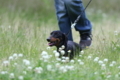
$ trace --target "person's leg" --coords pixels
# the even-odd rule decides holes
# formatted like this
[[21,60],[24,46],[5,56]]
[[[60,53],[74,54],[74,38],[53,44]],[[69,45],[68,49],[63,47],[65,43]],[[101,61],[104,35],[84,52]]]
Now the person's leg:
[[80,35],[80,39],[81,37],[80,42],[80,46],[83,48],[87,47],[85,46],[90,46],[91,42],[91,38],[90,38],[92,27],[91,23],[87,18],[85,12],[83,12],[84,8],[84,7],[81,0],[65,0],[65,5],[69,16],[72,23],[76,20],[79,15],[81,15],[81,16],[75,27],[76,30],[79,31]]
[[[64,0],[55,0],[56,16],[57,14],[58,23],[60,30],[64,33],[69,35],[66,36],[68,36],[68,40],[73,40],[72,35],[71,27],[71,23],[70,19],[68,15],[68,11],[67,13],[65,5]],[[69,33],[70,34],[68,34],[68,33]]]

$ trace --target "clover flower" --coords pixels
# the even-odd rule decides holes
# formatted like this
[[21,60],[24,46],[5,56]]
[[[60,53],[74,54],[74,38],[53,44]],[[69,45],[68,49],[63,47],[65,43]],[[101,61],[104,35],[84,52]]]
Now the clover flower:
[[60,67],[60,63],[56,63],[55,65],[58,69]]
[[68,71],[64,66],[61,66],[59,69],[60,71],[64,73]]
[[30,65],[30,61],[26,59],[23,59],[23,63],[26,65]]
[[72,63],[76,62],[74,60],[70,60],[71,64]]
[[51,48],[52,47],[47,47],[47,50],[50,50]]
[[42,67],[37,67],[34,69],[35,73],[42,73],[43,70]]
[[92,57],[93,56],[88,56],[88,59],[91,59]]
[[3,61],[3,66],[9,66],[10,62],[6,60],[7,61]]
[[105,70],[106,69],[106,65],[104,64],[102,64],[101,67],[102,70]]
[[64,52],[66,51],[62,50],[60,51],[61,55],[64,55],[66,53]]
[[27,68],[28,71],[31,71],[32,69],[31,65],[30,67],[29,65]]
[[7,59],[12,60],[14,59],[13,56],[8,56],[10,57]]
[[111,63],[109,66],[112,67],[115,65]]
[[80,65],[84,65],[84,62],[80,61],[82,62],[79,62]]
[[118,31],[114,31],[114,35],[116,35],[117,36],[119,32]]
[[52,71],[52,65],[47,65],[47,69],[48,71]]
[[23,57],[23,54],[21,53],[17,55],[19,56],[17,57]]
[[48,60],[49,59],[53,56],[51,55],[47,55],[49,54],[45,51],[44,50],[41,54],[41,56],[40,60],[44,60],[42,61],[47,62]]
[[83,55],[84,53],[83,49],[82,51],[79,52]]
[[27,72],[25,71],[23,71],[23,74],[27,74]]
[[7,74],[9,72],[5,71],[1,71],[0,73],[3,74]]
[[99,59],[99,57],[96,57],[94,60],[94,62],[97,62]]
[[42,51],[41,56],[44,56],[49,54],[45,51]]
[[63,45],[60,47],[63,49],[65,49],[65,46]]
[[17,59],[18,58],[18,54],[16,53],[14,53],[13,56],[14,59]]
[[55,52],[55,57],[59,57],[60,55],[60,53],[59,52]]
[[67,61],[63,59],[60,61],[64,63]]
[[109,75],[105,78],[110,78],[112,76],[110,75]]
[[71,53],[71,50],[68,50],[68,53]]
[[120,66],[117,67],[120,69]]
[[108,62],[108,59],[105,59],[102,61],[107,62]]
[[13,78],[11,79],[15,78],[14,73],[10,73],[9,76],[9,78]]
[[81,60],[79,59],[76,61],[81,62]]
[[98,62],[101,66],[103,63],[103,61],[99,60]]
[[61,58],[56,58],[57,61],[61,61]]
[[24,80],[24,77],[23,76],[19,76],[18,79],[20,80]]

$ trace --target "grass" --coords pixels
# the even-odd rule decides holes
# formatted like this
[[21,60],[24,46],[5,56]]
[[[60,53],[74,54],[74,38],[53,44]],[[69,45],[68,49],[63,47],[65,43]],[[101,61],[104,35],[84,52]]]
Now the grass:
[[[56,21],[54,21],[54,18],[49,20],[46,22],[41,22],[39,23],[35,21],[30,21],[22,18],[18,15],[12,18],[7,13],[5,14],[1,14],[0,19],[0,49],[0,65],[1,63],[0,70],[0,80],[52,80],[102,80],[119,80],[120,78],[120,74],[119,69],[120,71],[119,59],[120,61],[119,55],[120,49],[119,51],[120,46],[119,43],[120,43],[119,39],[120,33],[119,34],[120,27],[119,29],[120,24],[118,19],[116,17],[116,22],[114,22],[114,17],[108,17],[111,15],[106,15],[106,17],[98,13],[96,14],[102,17],[99,19],[95,18],[99,21],[94,20],[94,16],[89,18],[93,21],[93,42],[91,47],[81,52],[79,56],[69,62],[66,63],[65,60],[60,60],[54,56],[55,52],[54,54],[55,47],[51,48],[48,47],[46,39],[51,31],[58,29]],[[75,42],[79,42],[79,35],[73,28],[73,32],[74,40]],[[90,15],[89,12],[88,15]]]
[[[40,15],[39,12],[35,12],[35,15],[31,10],[29,14],[29,5],[23,5],[28,8],[27,9],[28,11],[21,10],[20,12],[14,11],[6,11],[6,9],[1,9],[0,12],[0,66],[0,80],[120,80],[120,60],[119,55],[120,49],[120,26],[119,15],[117,13],[110,15],[112,14],[107,14],[100,9],[98,10],[90,8],[87,12],[88,18],[92,21],[93,27],[93,41],[92,46],[81,52],[79,56],[69,62],[65,62],[68,60],[59,60],[61,59],[55,57],[55,52],[56,48],[55,47],[49,48],[47,44],[46,38],[48,37],[50,32],[58,29],[57,24],[57,22],[55,17],[52,13],[52,16],[48,15],[45,14],[41,16],[42,13],[46,12],[46,10],[43,10]],[[75,42],[79,42],[79,34],[73,28],[73,34],[74,40]],[[48,2],[44,1],[44,4],[48,4]],[[21,1],[17,7],[23,3]],[[115,0],[114,4],[118,2],[116,1]],[[14,8],[15,3],[12,7]],[[5,3],[1,5],[4,6]],[[91,5],[90,7],[91,7],[95,5]],[[48,7],[47,11],[50,8]],[[105,10],[107,9],[106,7]],[[44,16],[49,16],[47,17]]]

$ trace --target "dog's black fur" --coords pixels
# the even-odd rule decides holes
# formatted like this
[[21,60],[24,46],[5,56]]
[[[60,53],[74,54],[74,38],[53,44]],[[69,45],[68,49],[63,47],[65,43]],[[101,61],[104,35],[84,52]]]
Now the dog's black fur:
[[[63,49],[65,52],[65,54],[63,56],[68,57],[71,59],[73,59],[73,58],[77,53],[78,55],[80,50],[81,52],[81,49],[79,45],[80,44],[74,43],[76,42],[70,41],[68,40],[66,35],[60,31],[56,30],[58,31],[54,31],[50,33],[50,36],[51,37],[47,38],[48,43],[49,41],[49,46],[56,46],[57,50],[60,54],[60,58],[62,55],[61,54],[59,50],[59,48],[62,48],[60,47],[64,45],[66,47]],[[70,49],[71,52],[70,53],[68,52]]]

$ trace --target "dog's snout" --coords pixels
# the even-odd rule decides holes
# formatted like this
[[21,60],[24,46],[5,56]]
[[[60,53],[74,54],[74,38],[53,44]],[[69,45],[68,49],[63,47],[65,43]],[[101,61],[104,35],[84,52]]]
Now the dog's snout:
[[50,42],[50,38],[47,38],[47,41]]

